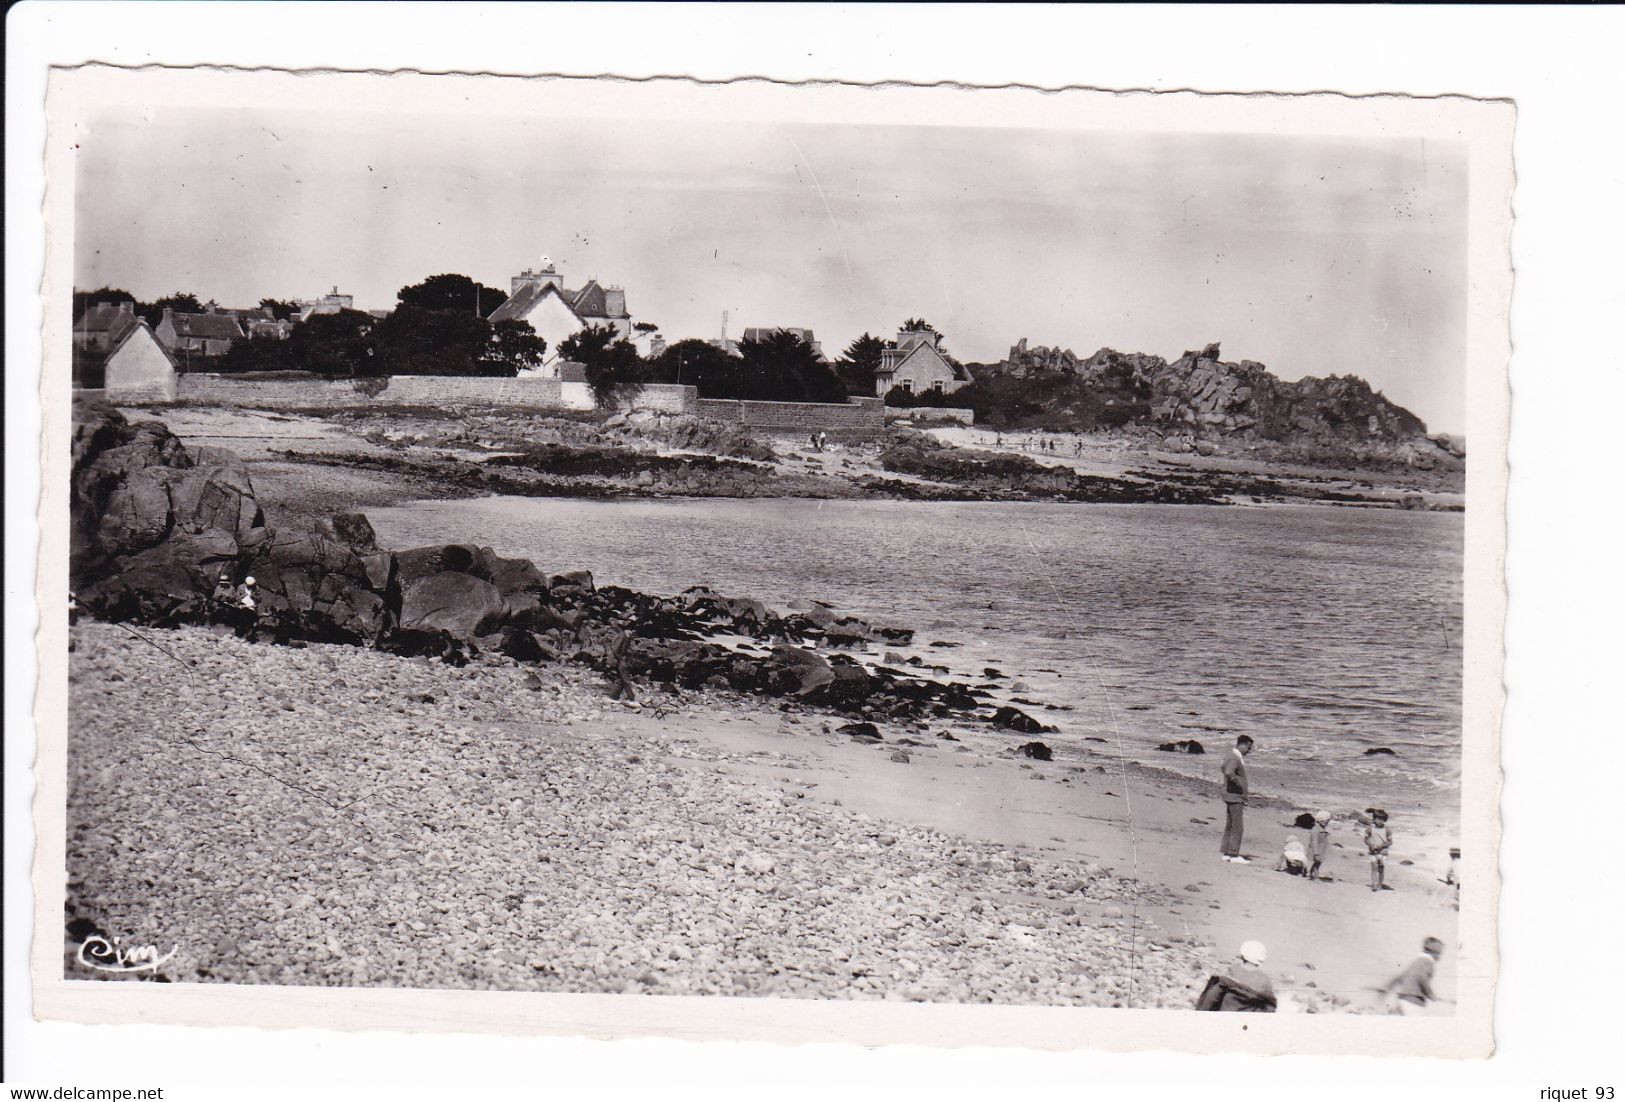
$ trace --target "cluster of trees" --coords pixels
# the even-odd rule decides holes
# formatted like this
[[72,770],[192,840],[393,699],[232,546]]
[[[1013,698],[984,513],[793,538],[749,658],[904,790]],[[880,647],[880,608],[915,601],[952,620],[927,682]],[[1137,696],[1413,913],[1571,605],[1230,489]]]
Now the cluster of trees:
[[[398,374],[510,376],[541,363],[548,346],[525,321],[487,321],[508,294],[462,275],[441,273],[399,290],[395,311],[381,319],[355,309],[314,315],[295,326],[288,340],[238,340],[212,369],[227,372],[301,370],[328,376],[364,378]],[[695,385],[702,397],[775,401],[842,402],[850,395],[873,396],[882,354],[892,343],[866,332],[851,342],[837,362],[828,364],[797,334],[780,329],[759,340],[740,341],[737,356],[705,340],[687,339],[668,346],[657,357],[645,358],[610,326],[590,326],[561,343],[559,355],[584,365],[587,380],[601,403],[616,394],[654,382]],[[74,318],[98,303],[132,302],[136,313],[156,328],[165,306],[180,312],[203,312],[196,295],[181,291],[144,304],[127,291],[105,287],[73,295]],[[258,303],[279,319],[290,319],[299,311],[298,303],[265,297]],[[936,331],[924,318],[905,321],[904,329]],[[916,404],[929,399],[892,392],[898,404]],[[643,321],[634,326],[641,334],[654,331],[654,325]]]
[[219,364],[222,371],[303,370],[329,376],[358,378],[418,374],[509,377],[540,363],[547,346],[525,321],[504,320],[493,324],[486,317],[508,296],[462,275],[442,274],[400,289],[396,308],[383,319],[354,309],[313,315],[295,327],[287,341],[252,340],[235,342]]
[[704,398],[776,401],[843,402],[849,392],[836,368],[823,361],[810,345],[793,332],[778,330],[761,339],[740,341],[738,356],[701,339],[687,339],[668,346],[657,356],[644,358],[611,327],[591,326],[560,343],[560,355],[583,365],[590,386],[602,404],[618,393],[625,393],[650,383],[693,385]]

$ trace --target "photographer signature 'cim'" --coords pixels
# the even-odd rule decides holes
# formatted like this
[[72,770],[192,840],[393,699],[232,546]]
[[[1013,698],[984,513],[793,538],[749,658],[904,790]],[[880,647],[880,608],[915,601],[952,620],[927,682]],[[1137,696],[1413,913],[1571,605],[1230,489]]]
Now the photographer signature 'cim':
[[155,970],[175,956],[179,945],[174,946],[161,956],[154,945],[122,947],[118,937],[108,938],[100,934],[93,934],[85,938],[78,950],[76,959],[83,966],[102,972],[138,972]]

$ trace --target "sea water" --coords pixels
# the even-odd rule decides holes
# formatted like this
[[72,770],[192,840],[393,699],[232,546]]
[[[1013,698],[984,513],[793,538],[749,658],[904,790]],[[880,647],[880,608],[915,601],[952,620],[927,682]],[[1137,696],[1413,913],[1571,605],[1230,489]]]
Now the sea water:
[[[471,541],[535,561],[545,572],[589,568],[597,581],[667,595],[701,583],[729,595],[760,598],[779,610],[816,599],[861,617],[916,629],[912,647],[874,647],[919,656],[978,683],[988,666],[1007,674],[1000,695],[1059,707],[1017,705],[1061,730],[1041,737],[1064,757],[1103,754],[1205,778],[1216,776],[1221,754],[1241,732],[1258,740],[1249,764],[1255,788],[1344,812],[1380,804],[1438,835],[1456,830],[1461,760],[1463,515],[1306,505],[1261,507],[703,499],[601,501],[496,497],[420,503],[368,512],[385,547]],[[1157,751],[1159,744],[1194,738],[1208,750],[1202,757]]]

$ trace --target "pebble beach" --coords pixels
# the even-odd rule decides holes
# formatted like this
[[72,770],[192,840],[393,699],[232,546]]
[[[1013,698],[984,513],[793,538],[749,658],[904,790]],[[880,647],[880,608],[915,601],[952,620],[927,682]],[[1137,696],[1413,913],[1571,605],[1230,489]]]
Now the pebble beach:
[[[1018,762],[998,735],[863,745],[831,732],[831,719],[725,694],[656,694],[633,706],[612,702],[600,676],[570,667],[525,667],[501,657],[461,668],[341,646],[276,647],[197,627],[166,630],[86,622],[73,628],[70,679],[68,975],[103,979],[75,965],[73,932],[96,931],[176,953],[142,980],[1189,1008],[1209,973],[1228,964],[1237,922],[1256,935],[1279,892],[1317,893],[1335,916],[1341,888],[1217,863],[1208,827],[1171,829],[1204,802],[1187,790],[1085,764]],[[1323,959],[1280,969],[1285,1010],[1357,1011],[1358,971]],[[1415,891],[1378,900],[1431,930],[1442,902]],[[1280,917],[1303,922],[1302,900]]]

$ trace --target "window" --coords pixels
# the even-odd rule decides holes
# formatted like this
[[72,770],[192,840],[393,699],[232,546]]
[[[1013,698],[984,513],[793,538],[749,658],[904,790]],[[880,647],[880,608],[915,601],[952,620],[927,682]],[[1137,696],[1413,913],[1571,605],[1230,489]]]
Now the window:
[[906,393],[913,393],[914,389],[914,383],[912,379],[903,379],[898,384]]
[[933,381],[931,388],[934,392],[941,393],[944,391],[944,380],[937,380]]

